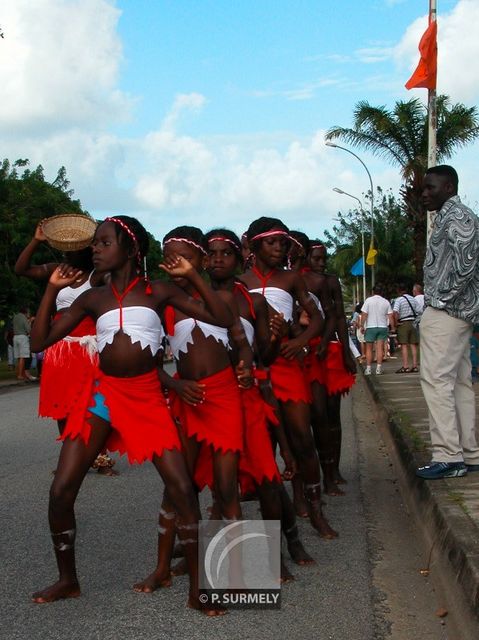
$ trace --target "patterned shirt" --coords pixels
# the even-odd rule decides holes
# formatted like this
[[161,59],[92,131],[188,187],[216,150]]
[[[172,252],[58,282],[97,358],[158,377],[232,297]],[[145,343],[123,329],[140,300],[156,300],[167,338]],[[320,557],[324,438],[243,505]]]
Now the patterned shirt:
[[479,322],[479,220],[472,210],[461,203],[460,198],[456,195],[446,201],[436,216],[426,255],[424,266],[425,305],[445,311],[450,315],[471,322]]

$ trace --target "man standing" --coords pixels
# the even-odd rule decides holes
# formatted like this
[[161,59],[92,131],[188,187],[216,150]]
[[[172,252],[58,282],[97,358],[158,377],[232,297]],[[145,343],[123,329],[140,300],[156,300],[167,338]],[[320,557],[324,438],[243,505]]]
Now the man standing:
[[416,303],[416,307],[419,314],[420,316],[423,312],[424,308],[424,298],[423,289],[421,285],[417,283],[413,285],[413,295]]
[[376,344],[376,375],[382,374],[382,366],[384,342],[388,336],[388,326],[394,327],[394,321],[392,309],[389,301],[382,296],[382,288],[377,284],[372,291],[373,295],[365,300],[361,310],[361,317],[360,330],[365,334],[366,352],[366,367],[364,371],[364,375],[371,375],[371,368],[373,357],[373,345]]
[[428,479],[462,476],[471,471],[479,471],[479,450],[475,433],[475,397],[471,380],[470,339],[474,323],[479,320],[479,220],[469,208],[462,204],[458,195],[458,176],[454,169],[446,164],[427,169],[423,185],[423,201],[429,211],[437,211],[424,265],[425,308],[420,325],[421,384],[428,407],[430,432],[432,445],[432,460],[430,464],[417,470],[417,476]]
[[[414,325],[415,320],[419,314],[416,306],[415,299],[407,293],[407,288],[403,283],[398,286],[398,296],[394,302],[393,309],[395,321],[397,325],[397,339],[401,347],[402,365],[395,373],[418,373],[417,358],[417,346],[419,342],[418,334]],[[411,350],[413,368],[409,369],[409,359],[408,346]]]

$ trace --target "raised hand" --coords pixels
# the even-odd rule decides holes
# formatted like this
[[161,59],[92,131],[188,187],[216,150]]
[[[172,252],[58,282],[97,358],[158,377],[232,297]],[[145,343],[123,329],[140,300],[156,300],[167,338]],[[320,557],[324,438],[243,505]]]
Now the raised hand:
[[165,260],[158,266],[168,273],[172,277],[184,277],[188,278],[195,270],[192,264],[187,260],[183,257],[179,255],[174,255],[163,259]]
[[38,224],[35,231],[34,238],[36,240],[40,242],[46,241],[47,239],[44,233],[43,228],[43,224],[45,220],[41,220]]
[[83,275],[83,271],[65,263],[62,263],[53,271],[49,279],[49,284],[59,289],[69,286],[78,281],[81,280],[81,276]]

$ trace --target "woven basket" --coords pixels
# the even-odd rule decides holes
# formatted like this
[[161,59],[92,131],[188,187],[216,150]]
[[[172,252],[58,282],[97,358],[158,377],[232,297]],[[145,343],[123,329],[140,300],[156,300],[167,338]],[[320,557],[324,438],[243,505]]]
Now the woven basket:
[[92,241],[97,225],[97,223],[89,216],[82,214],[63,214],[50,217],[42,223],[42,229],[46,237],[49,244],[53,247],[64,252],[77,251],[86,248]]

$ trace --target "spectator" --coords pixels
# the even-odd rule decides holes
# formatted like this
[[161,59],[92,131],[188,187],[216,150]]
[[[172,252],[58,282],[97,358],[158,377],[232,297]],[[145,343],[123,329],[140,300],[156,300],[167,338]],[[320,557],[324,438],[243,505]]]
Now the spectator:
[[423,201],[429,211],[437,211],[424,265],[425,308],[421,321],[421,383],[429,411],[429,423],[432,446],[432,461],[417,470],[417,476],[428,479],[462,476],[469,472],[479,471],[479,451],[475,431],[475,398],[471,378],[470,341],[474,323],[479,321],[479,220],[471,209],[462,204],[458,195],[458,175],[450,165],[440,165],[427,170],[423,184]]
[[416,308],[419,315],[422,315],[424,308],[424,298],[423,289],[421,285],[416,283],[413,287],[413,294],[416,304]]
[[23,308],[13,316],[13,345],[14,357],[17,361],[16,370],[17,379],[23,381],[32,381],[37,380],[29,372],[26,368],[26,362],[31,359],[29,333],[30,335],[30,323],[27,316],[27,308]]
[[360,362],[365,362],[365,342],[364,333],[360,330],[361,322],[361,309],[363,305],[363,302],[361,302],[356,305],[355,310],[352,317],[352,328],[357,342],[357,346],[360,350]]
[[366,367],[364,371],[364,375],[371,375],[371,368],[373,357],[373,345],[376,344],[376,375],[381,375],[382,371],[382,367],[384,343],[388,336],[388,330],[389,324],[394,329],[394,319],[392,309],[389,301],[382,296],[382,288],[377,284],[372,291],[373,295],[366,299],[361,309],[361,318],[360,329],[364,334],[366,346]]
[[[418,315],[415,300],[412,296],[407,293],[407,287],[403,284],[398,285],[398,297],[394,300],[393,310],[395,322],[397,326],[397,339],[401,348],[402,362],[402,366],[395,373],[401,373],[418,372],[417,356],[419,339],[414,323]],[[409,369],[409,349],[410,347],[412,358],[412,369]]]
[[4,335],[5,341],[7,345],[7,354],[8,370],[15,370],[15,362],[13,350],[13,326],[12,321],[13,320],[9,319],[6,326]]

